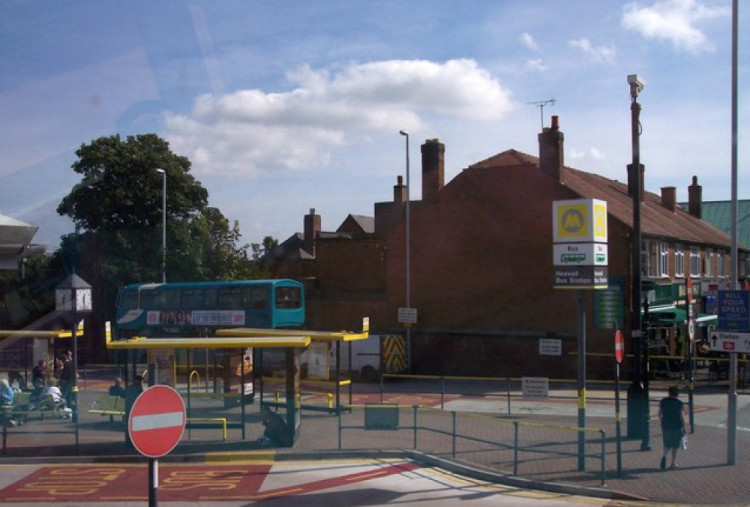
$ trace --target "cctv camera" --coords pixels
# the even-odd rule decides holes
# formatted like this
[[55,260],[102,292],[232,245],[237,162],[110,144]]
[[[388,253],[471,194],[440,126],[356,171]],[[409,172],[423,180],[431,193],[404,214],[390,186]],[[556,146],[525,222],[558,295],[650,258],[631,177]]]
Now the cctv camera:
[[627,76],[627,82],[632,86],[636,86],[640,90],[642,90],[645,86],[645,81],[640,79],[639,78],[637,74],[632,74]]

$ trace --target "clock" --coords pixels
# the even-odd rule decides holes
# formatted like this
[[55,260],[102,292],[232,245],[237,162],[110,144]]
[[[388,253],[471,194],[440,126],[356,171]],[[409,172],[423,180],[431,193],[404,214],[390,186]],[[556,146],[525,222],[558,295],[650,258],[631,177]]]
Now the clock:
[[76,291],[76,311],[83,312],[92,311],[92,292],[91,288],[78,288]]
[[72,290],[65,288],[63,289],[57,289],[55,295],[55,309],[58,311],[70,311],[73,309],[72,300]]

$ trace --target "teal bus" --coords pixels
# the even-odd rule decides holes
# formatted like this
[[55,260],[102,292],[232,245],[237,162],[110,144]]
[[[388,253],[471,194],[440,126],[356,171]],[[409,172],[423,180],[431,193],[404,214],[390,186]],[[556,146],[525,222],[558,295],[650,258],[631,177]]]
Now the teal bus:
[[[119,291],[116,303],[115,339],[127,339],[138,336],[147,337],[205,337],[209,341],[218,329],[244,327],[274,329],[302,329],[306,312],[303,285],[297,281],[286,279],[262,280],[133,284],[122,287]],[[251,401],[254,397],[254,351],[248,348],[236,354],[231,351],[193,349],[189,350],[149,350],[146,359],[149,364],[156,364],[160,383],[176,386],[178,368],[187,367],[189,388],[194,375],[198,380],[201,375],[208,390],[208,379],[213,377],[215,385],[220,375],[224,392],[239,392],[239,386],[244,385],[242,398]],[[201,364],[206,366],[205,374],[199,374]],[[259,359],[262,366],[262,354]]]
[[116,338],[129,338],[135,336],[211,336],[217,328],[246,327],[277,329],[300,329],[305,323],[305,303],[303,285],[297,281],[286,279],[208,282],[152,283],[126,285],[119,290],[116,305]]

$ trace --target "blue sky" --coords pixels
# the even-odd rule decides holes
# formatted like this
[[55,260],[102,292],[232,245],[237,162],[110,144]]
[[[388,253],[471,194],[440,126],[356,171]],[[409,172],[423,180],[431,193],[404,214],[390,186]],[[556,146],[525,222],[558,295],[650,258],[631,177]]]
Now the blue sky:
[[[74,228],[54,210],[78,179],[71,168],[77,147],[101,136],[156,133],[169,141],[173,151],[192,160],[194,176],[209,190],[209,202],[239,224],[245,242],[259,242],[266,234],[282,240],[302,229],[303,216],[312,207],[322,216],[323,230],[335,230],[348,214],[373,215],[373,203],[390,200],[397,176],[405,173],[403,128],[411,134],[412,198],[421,198],[420,143],[438,137],[446,146],[446,183],[469,165],[511,148],[537,155],[541,120],[536,102],[556,99],[544,109],[544,123],[557,114],[565,137],[565,165],[626,181],[626,165],[631,162],[629,74],[638,74],[647,84],[639,98],[642,108],[641,156],[646,168],[646,190],[658,193],[661,186],[676,186],[678,199],[684,202],[692,176],[697,175],[706,201],[730,199],[731,109],[731,0],[560,1],[556,0],[379,1],[123,0],[3,0],[0,11],[0,213],[41,226],[35,240],[56,249],[60,235]],[[740,4],[739,198],[750,198],[746,189],[750,169],[748,60],[750,9]]]

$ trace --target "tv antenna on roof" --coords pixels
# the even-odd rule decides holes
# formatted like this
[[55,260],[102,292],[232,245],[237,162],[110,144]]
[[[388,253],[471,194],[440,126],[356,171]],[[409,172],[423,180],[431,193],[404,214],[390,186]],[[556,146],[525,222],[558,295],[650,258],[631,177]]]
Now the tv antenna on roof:
[[545,106],[548,105],[554,106],[556,99],[552,98],[551,99],[539,101],[528,102],[527,104],[536,106],[540,108],[540,114],[541,124],[542,130],[544,127],[544,122],[543,111]]

